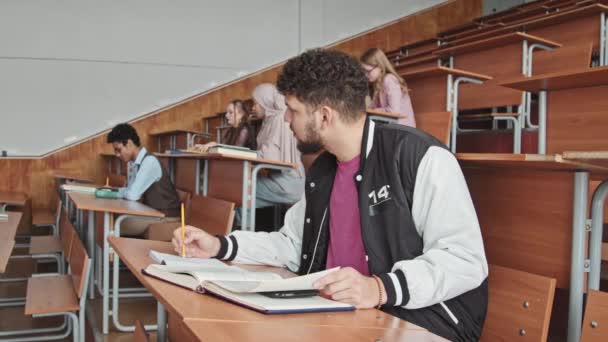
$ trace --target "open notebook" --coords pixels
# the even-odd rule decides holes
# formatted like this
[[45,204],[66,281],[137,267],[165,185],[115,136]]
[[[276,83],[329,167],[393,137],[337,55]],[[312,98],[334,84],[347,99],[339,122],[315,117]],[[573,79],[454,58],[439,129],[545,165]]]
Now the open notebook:
[[236,266],[230,266],[216,259],[190,259],[151,251],[150,255],[154,260],[163,264],[151,264],[143,270],[143,274],[201,293],[210,293],[224,299],[260,312],[272,314],[281,313],[332,311],[343,311],[354,310],[353,306],[316,296],[300,298],[271,298],[260,294],[257,292],[312,290],[314,281],[338,269],[336,268],[302,276],[284,279],[277,274],[269,272],[253,272],[242,269]]

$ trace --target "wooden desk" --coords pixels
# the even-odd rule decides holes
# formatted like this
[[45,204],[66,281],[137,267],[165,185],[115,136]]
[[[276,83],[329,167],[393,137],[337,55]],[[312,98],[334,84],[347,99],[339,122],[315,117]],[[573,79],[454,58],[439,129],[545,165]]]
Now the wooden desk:
[[26,205],[28,198],[26,194],[25,193],[17,192],[4,191],[0,191],[0,204],[4,204],[12,206],[17,206],[22,207]]
[[600,51],[601,56],[604,61],[602,65],[606,65],[606,37],[601,34],[601,21],[606,19],[605,14],[608,10],[608,6],[600,4],[592,4],[587,6],[579,7],[552,13],[548,15],[541,15],[531,18],[527,18],[506,24],[502,27],[498,26],[490,26],[486,28],[479,29],[476,34],[468,34],[450,38],[449,44],[461,44],[488,38],[493,36],[500,35],[510,32],[522,31],[548,39],[557,40],[566,46],[593,42],[595,48]]
[[578,150],[582,151],[595,150],[608,150],[608,141],[604,127],[608,127],[608,97],[604,94],[608,94],[608,66],[604,67],[577,69],[526,78],[520,78],[501,83],[502,86],[527,91],[539,93],[539,126],[538,153],[560,153],[567,150]]
[[[103,301],[103,333],[108,335],[109,329],[109,272],[110,254],[114,254],[106,243],[109,236],[120,236],[120,224],[126,218],[134,216],[154,218],[160,218],[166,216],[161,212],[156,210],[136,201],[130,201],[122,199],[108,199],[96,198],[94,195],[74,192],[68,192],[68,196],[73,202],[77,209],[83,211],[88,211],[87,240],[88,253],[92,260],[92,265],[95,265],[95,261],[99,262],[95,256],[95,250],[96,244],[95,239],[100,240],[103,252],[102,257],[101,271],[102,273],[100,282],[100,275],[95,276],[95,272],[91,272],[91,278],[89,282],[89,297],[93,300],[95,282],[102,293]],[[104,214],[104,226],[102,231],[103,235],[96,237],[95,230],[95,212],[99,212]],[[118,258],[114,258],[114,277],[113,279],[118,289]],[[124,331],[124,327],[119,324],[118,319],[118,313],[112,318],[117,329]],[[113,308],[117,313],[118,309],[117,302],[118,298],[116,297],[116,304]],[[121,215],[114,220],[113,214]]]
[[[165,253],[174,253],[171,243],[157,241],[133,239],[110,237],[109,242],[113,249],[137,278],[156,298],[162,310],[159,310],[159,336],[163,336],[164,322],[164,310],[168,310],[170,317],[170,323],[179,322],[186,318],[216,321],[228,321],[270,323],[296,325],[327,325],[338,326],[346,328],[357,327],[382,329],[391,328],[410,330],[422,328],[378,310],[359,310],[347,312],[289,314],[290,315],[267,315],[225,302],[212,296],[201,295],[154,278],[143,275],[140,270],[155,262],[147,256],[151,249]],[[254,268],[267,271],[271,269],[277,271],[284,276],[292,274],[284,270],[259,266]],[[169,327],[170,334],[173,328]]]
[[555,278],[559,288],[569,288],[570,294],[568,330],[571,337],[578,341],[582,319],[582,311],[585,274],[586,228],[589,176],[591,172],[608,173],[608,168],[564,159],[560,155],[456,154],[463,169],[480,224],[489,263]]
[[450,148],[454,153],[456,149],[457,119],[458,113],[458,90],[461,83],[466,83],[481,84],[485,81],[493,79],[492,77],[463,70],[439,66],[400,74],[407,80],[409,87],[413,90],[411,93],[413,109],[418,113],[427,112],[442,112],[447,111],[452,113],[452,121],[450,139]]
[[0,273],[4,273],[6,269],[7,264],[12,253],[13,248],[15,244],[14,239],[22,217],[22,212],[16,212],[8,211],[8,220],[4,221],[0,221]]
[[366,112],[368,116],[371,119],[375,121],[389,122],[396,122],[401,119],[406,119],[407,115],[403,114],[399,114],[382,111],[373,109],[367,109]]
[[6,270],[7,265],[13,250],[15,244],[15,240],[2,240],[4,241],[0,241],[0,274],[4,273]]
[[194,144],[194,139],[197,137],[204,137],[208,138],[209,134],[193,130],[179,129],[172,129],[172,130],[152,132],[149,133],[149,137],[150,136],[157,139],[157,152],[162,153],[168,149],[187,149],[191,148]]
[[258,173],[261,169],[280,170],[286,170],[296,167],[292,164],[273,160],[239,157],[215,153],[171,154],[161,154],[155,153],[154,155],[168,163],[171,176],[177,188],[190,191],[194,193],[234,202],[237,206],[241,206],[242,214],[242,226],[244,230],[255,231],[255,210],[251,210],[255,205],[257,178]]
[[269,323],[220,321],[193,319],[185,319],[184,324],[186,334],[181,336],[180,341],[257,341],[265,342],[278,341],[384,341],[419,341],[426,342],[446,340],[425,330],[413,329],[399,329],[391,328],[383,329],[352,327],[345,329],[344,327],[328,325],[288,325]]
[[[606,208],[606,204],[608,196],[608,175],[604,173],[603,180],[595,190],[592,197],[591,204],[591,232],[589,240],[589,252],[590,266],[588,282],[588,288],[594,290],[599,290],[602,255],[608,252],[607,250],[602,251],[603,243],[603,228],[605,220]],[[604,168],[608,168],[608,150],[603,151],[568,151],[564,152],[563,157],[574,162],[582,162],[595,165]]]

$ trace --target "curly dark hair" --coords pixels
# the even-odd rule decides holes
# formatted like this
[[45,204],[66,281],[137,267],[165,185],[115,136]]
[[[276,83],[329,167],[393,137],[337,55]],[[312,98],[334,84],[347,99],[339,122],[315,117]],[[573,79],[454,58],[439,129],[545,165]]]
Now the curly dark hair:
[[278,77],[277,84],[278,90],[285,95],[292,95],[306,105],[316,108],[322,105],[328,105],[337,111],[345,122],[353,122],[360,118],[365,112],[365,98],[368,93],[368,81],[360,63],[354,58],[341,52],[321,49],[312,49],[288,60]]
[[123,123],[115,126],[107,136],[107,143],[121,142],[125,146],[130,138],[136,146],[140,146],[140,139],[137,132],[134,127],[127,123]]

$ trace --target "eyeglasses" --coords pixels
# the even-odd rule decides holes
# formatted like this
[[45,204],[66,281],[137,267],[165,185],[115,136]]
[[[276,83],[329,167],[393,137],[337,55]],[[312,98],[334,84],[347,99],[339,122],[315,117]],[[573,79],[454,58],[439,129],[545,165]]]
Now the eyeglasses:
[[368,75],[372,73],[377,67],[378,69],[378,66],[374,66],[370,69],[368,69],[365,65],[364,67],[363,66],[364,70],[364,71],[366,75]]

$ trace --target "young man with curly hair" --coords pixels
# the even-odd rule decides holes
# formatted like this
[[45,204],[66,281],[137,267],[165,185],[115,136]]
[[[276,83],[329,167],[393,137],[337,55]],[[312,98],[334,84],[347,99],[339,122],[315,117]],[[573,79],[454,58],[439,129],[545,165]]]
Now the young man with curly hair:
[[[304,151],[326,150],[308,170],[304,198],[288,211],[282,231],[271,233],[235,232],[225,237],[214,237],[194,227],[189,227],[185,241],[189,257],[214,257],[239,263],[264,264],[282,267],[304,274],[338,266],[342,268],[317,281],[315,285],[325,296],[363,308],[377,308],[423,327],[434,333],[454,341],[471,341],[479,339],[486,314],[488,268],[478,221],[462,172],[455,157],[436,139],[413,128],[395,124],[379,124],[367,119],[365,112],[366,76],[356,60],[340,52],[320,50],[310,50],[288,61],[278,79],[277,88],[285,95],[288,108],[286,118]],[[173,242],[177,249],[180,245],[179,232],[175,233]]]

